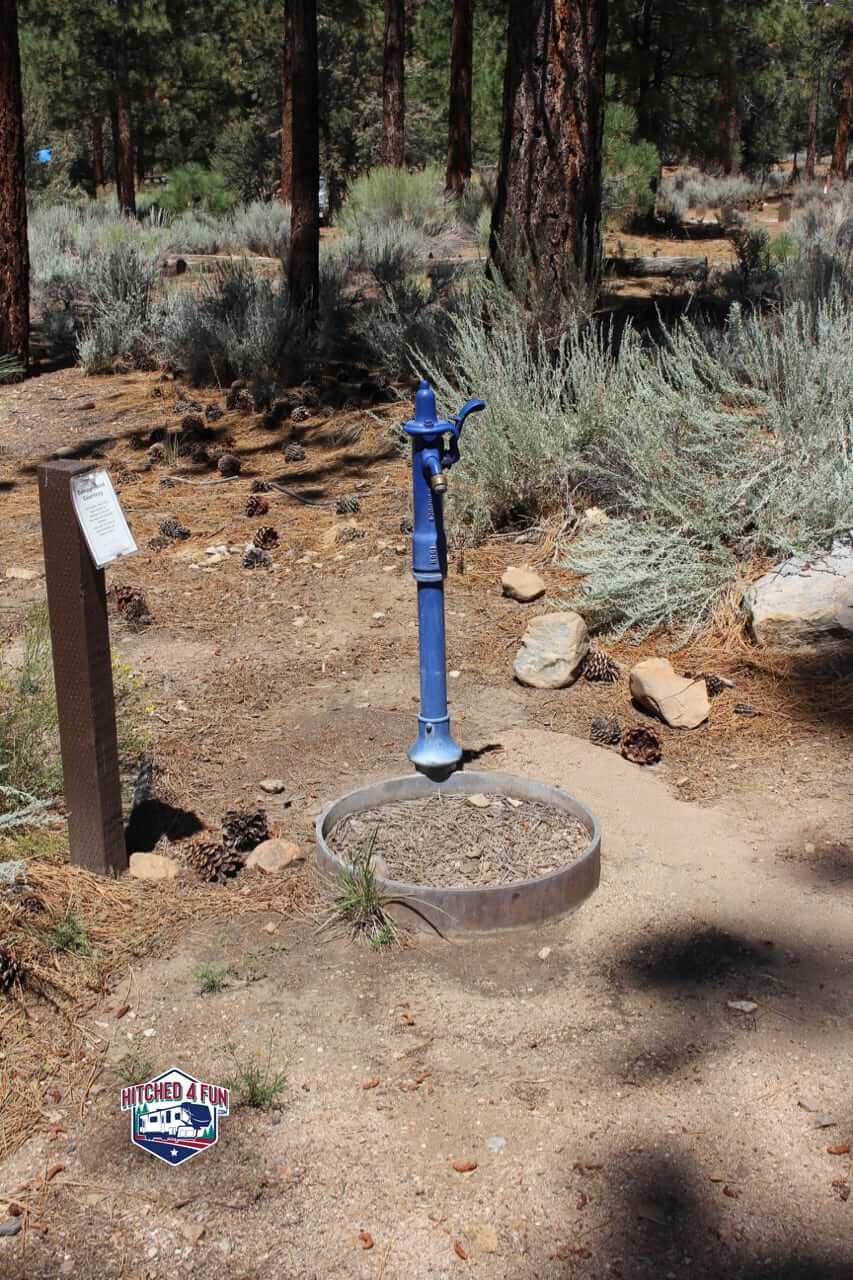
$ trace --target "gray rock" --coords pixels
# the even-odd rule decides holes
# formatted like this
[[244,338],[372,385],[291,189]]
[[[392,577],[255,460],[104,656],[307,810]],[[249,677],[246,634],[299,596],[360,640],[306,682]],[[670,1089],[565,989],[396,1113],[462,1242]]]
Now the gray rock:
[[847,535],[834,541],[831,551],[808,559],[795,557],[777,566],[750,587],[744,598],[751,635],[758,645],[789,650],[831,652],[853,648],[853,540]]
[[544,580],[530,568],[510,566],[506,570],[501,578],[503,594],[521,603],[527,603],[535,600],[544,594],[546,587]]
[[710,703],[704,678],[691,679],[677,675],[668,659],[650,658],[639,663],[632,669],[629,682],[631,696],[639,705],[657,715],[672,727],[692,729],[704,722],[710,714]]
[[504,1137],[495,1135],[487,1138],[485,1142],[486,1149],[492,1153],[498,1153],[505,1149],[508,1140]]
[[22,1230],[22,1219],[19,1217],[10,1217],[0,1223],[0,1237],[9,1237],[17,1235]]
[[0,862],[0,884],[12,884],[20,878],[25,880],[26,870],[26,863],[22,860],[11,860]]
[[589,647],[589,639],[586,626],[581,616],[571,610],[541,615],[531,620],[522,639],[522,647],[517,654],[514,664],[515,675],[522,684],[538,688],[563,688],[571,684],[577,679]]
[[268,794],[280,794],[286,790],[286,782],[280,779],[270,778],[266,778],[257,783],[260,790]]

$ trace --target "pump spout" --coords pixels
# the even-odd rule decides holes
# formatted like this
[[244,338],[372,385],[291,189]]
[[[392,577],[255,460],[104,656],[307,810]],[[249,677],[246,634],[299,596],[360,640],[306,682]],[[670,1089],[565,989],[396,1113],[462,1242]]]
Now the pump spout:
[[422,464],[430,487],[434,493],[444,493],[447,488],[447,480],[443,467],[441,457],[437,449],[428,448],[423,450],[422,457]]

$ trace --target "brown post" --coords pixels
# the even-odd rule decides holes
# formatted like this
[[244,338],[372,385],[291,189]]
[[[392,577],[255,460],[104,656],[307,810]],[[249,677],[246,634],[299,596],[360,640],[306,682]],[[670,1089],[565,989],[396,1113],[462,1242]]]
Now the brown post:
[[123,826],[115,712],[104,573],[95,566],[77,521],[71,498],[71,477],[94,469],[91,463],[56,461],[38,466],[39,492],[46,577],[71,863],[102,874],[119,875],[128,865]]

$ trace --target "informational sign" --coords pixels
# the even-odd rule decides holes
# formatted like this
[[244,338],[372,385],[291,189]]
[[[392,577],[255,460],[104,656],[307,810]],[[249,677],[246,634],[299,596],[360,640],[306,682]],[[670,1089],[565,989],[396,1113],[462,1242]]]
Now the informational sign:
[[98,469],[71,477],[72,502],[77,519],[97,569],[101,569],[118,558],[135,553],[138,549],[109,476],[105,470]]

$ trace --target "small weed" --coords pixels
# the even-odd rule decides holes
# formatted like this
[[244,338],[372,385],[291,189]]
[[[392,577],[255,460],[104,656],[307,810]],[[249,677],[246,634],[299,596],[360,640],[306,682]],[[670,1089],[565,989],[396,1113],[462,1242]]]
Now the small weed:
[[235,1046],[230,1044],[225,1048],[233,1062],[234,1072],[227,1082],[228,1089],[236,1094],[239,1103],[255,1109],[269,1109],[274,1105],[285,1089],[286,1077],[284,1072],[273,1069],[272,1064],[273,1043],[271,1038],[265,1059],[257,1055],[253,1055],[244,1059],[240,1057]]
[[88,932],[69,905],[63,917],[54,924],[47,932],[47,941],[52,948],[57,951],[66,951],[81,955],[91,955],[91,945]]
[[382,894],[377,884],[374,863],[374,852],[378,831],[377,827],[366,850],[356,854],[338,875],[337,893],[330,907],[328,916],[321,928],[336,924],[346,926],[353,940],[364,940],[377,950],[391,945],[399,941],[399,930],[387,911],[388,901]]
[[193,977],[199,985],[200,994],[219,994],[227,985],[227,979],[235,973],[233,966],[225,966],[202,964],[193,970]]
[[154,1073],[154,1063],[139,1046],[132,1048],[115,1063],[114,1070],[121,1083],[128,1085],[143,1082],[149,1079]]

